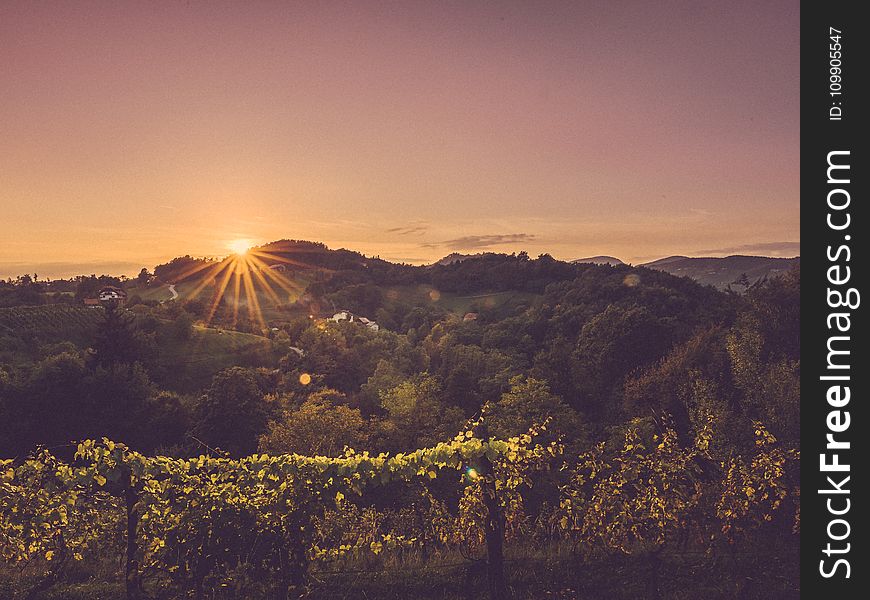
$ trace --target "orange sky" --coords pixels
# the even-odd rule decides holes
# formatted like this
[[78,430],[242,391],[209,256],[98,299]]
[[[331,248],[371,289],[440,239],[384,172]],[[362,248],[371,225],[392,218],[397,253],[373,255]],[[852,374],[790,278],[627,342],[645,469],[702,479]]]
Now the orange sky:
[[52,277],[95,272],[134,273],[180,254],[225,255],[228,239],[309,239],[418,264],[457,251],[548,252],[563,260],[606,253],[636,263],[672,254],[760,254],[790,256],[799,254],[798,3],[596,2],[572,3],[427,3],[139,2],[32,3],[6,1],[0,11],[0,278],[30,271]]

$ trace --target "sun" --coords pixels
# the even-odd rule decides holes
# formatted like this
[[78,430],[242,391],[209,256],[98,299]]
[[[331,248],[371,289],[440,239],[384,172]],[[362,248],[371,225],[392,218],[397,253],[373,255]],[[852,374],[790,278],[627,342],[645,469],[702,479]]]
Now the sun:
[[253,245],[250,239],[237,239],[229,241],[226,245],[227,248],[237,255],[244,255],[250,250]]
[[307,264],[286,256],[283,252],[275,253],[270,246],[260,246],[256,239],[246,238],[226,239],[223,246],[232,253],[220,259],[208,260],[194,265],[178,276],[179,280],[191,279],[196,282],[187,295],[192,299],[204,294],[210,298],[210,307],[203,320],[209,325],[223,306],[220,318],[226,321],[229,317],[226,313],[231,313],[233,328],[239,321],[239,314],[242,308],[246,307],[251,324],[256,323],[262,332],[268,331],[268,325],[261,309],[261,301],[265,300],[276,306],[292,301],[301,296],[303,289],[293,278],[286,275],[285,271],[294,267],[305,269],[309,268]]

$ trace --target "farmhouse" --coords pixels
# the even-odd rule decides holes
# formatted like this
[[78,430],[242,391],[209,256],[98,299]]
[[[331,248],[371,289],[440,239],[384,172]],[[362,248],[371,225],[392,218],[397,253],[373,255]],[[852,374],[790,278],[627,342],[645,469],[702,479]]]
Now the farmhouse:
[[116,305],[123,305],[127,299],[127,294],[125,290],[114,286],[105,286],[99,290],[98,299],[101,304],[106,303],[112,303]]
[[379,331],[379,326],[376,322],[365,317],[362,317],[355,315],[349,310],[340,310],[327,320],[335,322],[349,321],[350,322],[357,322],[375,331]]

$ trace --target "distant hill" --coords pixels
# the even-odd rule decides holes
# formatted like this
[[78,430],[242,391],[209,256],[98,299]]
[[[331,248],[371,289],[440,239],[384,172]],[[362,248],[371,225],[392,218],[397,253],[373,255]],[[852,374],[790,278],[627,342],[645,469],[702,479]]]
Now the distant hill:
[[723,290],[729,287],[736,291],[742,291],[760,280],[778,276],[799,264],[801,258],[778,258],[755,256],[734,255],[722,258],[703,257],[699,258],[691,258],[683,256],[673,256],[646,263],[641,266],[666,272],[676,276],[685,276],[705,285],[710,285]]
[[584,263],[588,263],[600,265],[607,265],[616,266],[625,264],[624,262],[617,258],[610,256],[602,255],[600,256],[596,256],[576,259],[570,262],[579,264]]
[[659,268],[663,265],[680,261],[689,260],[689,257],[680,255],[675,255],[640,265],[652,268]]
[[480,255],[478,254],[463,254],[454,252],[431,264],[436,265],[446,266],[457,262],[461,262],[468,259]]
[[283,239],[252,248],[249,253],[254,254],[266,265],[281,264],[298,270],[315,269],[344,270],[360,270],[379,265],[384,266],[387,262],[375,257],[368,257],[358,252],[345,249],[331,249],[321,242]]

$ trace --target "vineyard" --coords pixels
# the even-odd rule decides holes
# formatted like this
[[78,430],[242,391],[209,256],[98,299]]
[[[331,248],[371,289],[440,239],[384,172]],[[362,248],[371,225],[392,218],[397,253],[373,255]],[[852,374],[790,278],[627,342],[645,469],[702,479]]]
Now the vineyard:
[[[709,429],[685,446],[666,422],[652,429],[637,421],[620,435],[577,456],[567,456],[544,424],[508,440],[489,439],[484,420],[477,420],[453,440],[405,454],[371,456],[348,449],[339,458],[258,454],[239,459],[203,455],[193,458],[146,457],[110,440],[80,442],[68,463],[44,450],[24,462],[0,461],[0,555],[14,570],[22,597],[38,598],[76,565],[118,564],[127,598],[286,598],[304,596],[318,573],[388,560],[400,570],[404,561],[437,561],[439,557],[460,555],[485,571],[485,586],[490,598],[511,598],[511,583],[505,573],[506,555],[517,546],[559,544],[570,547],[580,564],[594,565],[605,556],[642,556],[651,566],[652,597],[657,597],[657,571],[663,549],[720,555],[758,528],[777,527],[794,536],[799,530],[799,488],[794,481],[800,455],[783,447],[760,423],[755,426],[754,452],[715,458]],[[543,489],[550,502],[537,503]]]
[[20,335],[37,335],[50,337],[76,338],[84,333],[93,332],[103,317],[104,311],[99,307],[87,307],[62,304],[50,304],[37,306],[22,306],[0,309],[0,329]]

